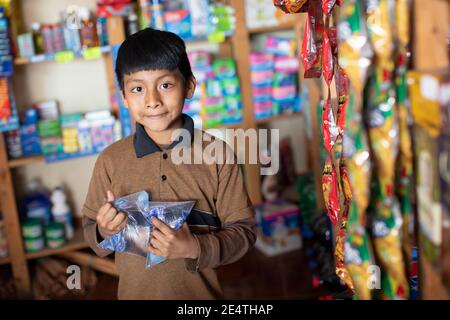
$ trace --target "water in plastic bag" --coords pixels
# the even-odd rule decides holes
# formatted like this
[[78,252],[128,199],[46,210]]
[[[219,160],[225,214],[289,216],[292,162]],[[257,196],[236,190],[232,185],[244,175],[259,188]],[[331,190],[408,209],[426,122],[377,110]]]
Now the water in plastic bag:
[[147,258],[146,268],[150,268],[159,263],[165,260],[165,258],[148,253],[147,249],[149,244],[153,227],[151,221],[151,217],[156,217],[174,230],[179,230],[186,220],[195,204],[195,201],[167,202],[150,202],[148,192],[142,191],[116,199],[113,204],[117,211],[122,212],[127,215],[128,219],[127,224],[123,230],[111,237],[107,238],[100,242],[99,247],[105,249],[117,252],[121,252],[138,255]]
[[150,226],[141,211],[149,204],[149,196],[147,192],[141,191],[127,196],[116,199],[113,203],[114,207],[119,211],[127,215],[128,219],[127,224],[123,230],[111,237],[104,239],[99,245],[99,247],[105,249],[117,252],[125,252],[145,257],[147,256],[147,249],[150,233]]
[[[149,202],[147,206],[144,211],[144,215],[150,226],[150,239],[153,228],[151,221],[151,217],[155,217],[163,222],[171,228],[178,231],[186,220],[195,204],[195,201],[186,201],[182,202]],[[153,255],[150,251],[147,255],[147,260],[146,267],[150,268],[164,261],[165,259],[164,257]]]

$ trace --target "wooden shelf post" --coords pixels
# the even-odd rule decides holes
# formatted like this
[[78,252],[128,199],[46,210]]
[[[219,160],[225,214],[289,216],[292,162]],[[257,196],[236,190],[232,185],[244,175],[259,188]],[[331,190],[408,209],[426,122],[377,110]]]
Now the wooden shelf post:
[[22,240],[19,216],[17,208],[10,168],[8,165],[7,151],[3,134],[0,132],[0,207],[3,214],[3,218],[8,245],[10,260],[17,291],[18,297],[27,297],[31,288],[27,262],[25,254]]

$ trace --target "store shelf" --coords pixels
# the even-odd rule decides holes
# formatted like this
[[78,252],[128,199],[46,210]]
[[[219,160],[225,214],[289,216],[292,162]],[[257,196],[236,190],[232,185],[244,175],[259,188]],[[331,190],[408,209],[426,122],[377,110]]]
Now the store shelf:
[[260,125],[268,123],[274,121],[282,120],[294,117],[297,117],[302,115],[302,112],[295,112],[291,113],[286,113],[279,115],[271,117],[266,118],[258,119],[255,121],[257,125]]
[[45,249],[38,252],[32,253],[26,253],[26,259],[33,259],[59,254],[68,252],[81,249],[88,248],[88,244],[84,241],[83,236],[83,232],[82,228],[78,228],[75,232],[74,238],[68,242],[65,246],[57,249]]
[[220,124],[212,126],[205,127],[206,131],[208,129],[235,129],[243,127],[241,122],[238,123],[236,123]]
[[11,261],[9,257],[4,257],[6,258],[0,258],[0,265],[2,265],[9,264]]
[[290,30],[294,29],[295,24],[294,20],[289,22],[285,22],[277,25],[271,26],[266,26],[254,28],[249,28],[248,30],[249,34],[267,33],[281,31]]
[[75,159],[80,158],[97,155],[100,153],[96,151],[82,151],[84,152],[66,153],[56,154],[46,155],[44,159],[46,163],[53,163],[61,161]]
[[8,161],[8,165],[10,168],[14,168],[28,165],[38,163],[40,163],[44,161],[44,156],[40,155],[36,155],[38,156],[33,156],[16,159],[10,160]]
[[8,162],[9,168],[13,168],[30,165],[43,162],[48,163],[53,163],[62,161],[67,160],[76,159],[90,156],[94,156],[100,153],[96,151],[90,151],[88,152],[65,153],[57,154],[53,154],[45,156],[41,155],[34,156],[22,158],[11,160]]
[[[63,60],[67,59],[69,57],[63,57],[64,53],[70,52],[73,53],[73,58],[82,58],[88,60],[93,60],[99,58],[97,54],[99,52],[95,52],[95,48],[90,48],[77,51],[66,51],[54,53],[49,53],[37,55],[33,56],[29,58],[17,58],[13,61],[15,66],[39,63],[44,62],[58,62],[59,58]],[[105,54],[111,52],[111,46],[101,46],[103,47],[98,47],[100,51],[100,54]],[[65,63],[70,62],[70,59],[66,60],[67,61],[61,61],[61,63]]]

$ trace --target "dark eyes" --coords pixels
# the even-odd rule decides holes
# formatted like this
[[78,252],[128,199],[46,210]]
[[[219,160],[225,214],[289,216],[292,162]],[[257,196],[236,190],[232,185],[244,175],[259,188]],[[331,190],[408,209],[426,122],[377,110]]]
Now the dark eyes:
[[131,89],[131,92],[134,93],[141,93],[143,90],[143,88],[139,86],[137,87],[135,87]]
[[169,83],[162,83],[160,87],[165,90],[170,89],[172,86],[173,88],[173,85]]
[[[167,90],[173,87],[173,84],[169,83],[164,83],[160,85],[160,89],[165,90]],[[131,90],[132,93],[142,93],[144,89],[144,88],[140,86],[135,86],[137,87],[133,87]]]

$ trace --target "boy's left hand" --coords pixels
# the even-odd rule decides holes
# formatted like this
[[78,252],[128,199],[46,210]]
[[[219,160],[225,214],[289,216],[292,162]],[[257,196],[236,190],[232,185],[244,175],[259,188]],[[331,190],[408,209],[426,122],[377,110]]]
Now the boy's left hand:
[[168,259],[186,258],[190,258],[194,259],[198,258],[198,251],[197,242],[190,230],[186,222],[185,222],[179,230],[174,230],[161,221],[154,217],[153,216],[151,221],[154,227],[150,244],[148,247],[148,251],[155,255],[164,257]]

